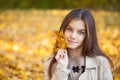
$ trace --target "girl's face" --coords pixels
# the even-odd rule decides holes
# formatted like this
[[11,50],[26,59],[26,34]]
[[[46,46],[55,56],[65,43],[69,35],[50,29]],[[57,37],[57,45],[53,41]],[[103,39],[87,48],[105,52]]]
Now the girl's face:
[[79,20],[75,19],[71,21],[67,26],[64,34],[65,36],[66,42],[68,46],[68,48],[72,49],[81,48],[81,46],[84,40],[86,32],[85,27],[85,23],[81,20]]

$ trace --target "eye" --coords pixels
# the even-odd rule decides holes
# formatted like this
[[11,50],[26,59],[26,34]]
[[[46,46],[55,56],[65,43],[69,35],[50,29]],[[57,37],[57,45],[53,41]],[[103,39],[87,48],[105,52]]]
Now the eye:
[[65,30],[72,31],[72,29],[70,28],[65,28],[67,29]]
[[78,34],[80,35],[84,35],[86,33],[83,31],[79,31]]

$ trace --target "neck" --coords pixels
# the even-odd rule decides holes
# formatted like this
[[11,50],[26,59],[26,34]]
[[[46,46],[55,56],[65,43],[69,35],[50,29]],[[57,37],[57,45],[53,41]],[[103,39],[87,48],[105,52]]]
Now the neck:
[[77,48],[79,49],[68,49],[69,55],[71,58],[78,58],[82,56],[82,48]]

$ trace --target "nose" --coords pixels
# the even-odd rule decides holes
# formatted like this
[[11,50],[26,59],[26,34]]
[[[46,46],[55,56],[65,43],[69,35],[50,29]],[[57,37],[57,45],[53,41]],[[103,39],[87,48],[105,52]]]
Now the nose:
[[77,35],[76,34],[74,31],[71,35],[71,38],[74,39],[75,39]]

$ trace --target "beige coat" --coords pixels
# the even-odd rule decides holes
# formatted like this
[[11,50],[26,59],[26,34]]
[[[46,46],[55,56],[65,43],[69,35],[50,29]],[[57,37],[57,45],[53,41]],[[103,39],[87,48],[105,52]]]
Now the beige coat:
[[[113,79],[109,63],[107,59],[106,58],[101,56],[96,56],[98,57],[86,57],[86,68],[84,73],[79,76],[79,80],[113,80]],[[67,69],[63,69],[65,68],[60,65],[57,65],[54,72],[51,80],[68,80],[68,76],[69,76],[71,70]],[[45,62],[45,73],[44,71],[45,75],[44,76],[44,80],[49,80],[48,77],[48,73],[47,75],[48,69],[48,65],[49,67],[50,60],[46,61],[48,62]]]

